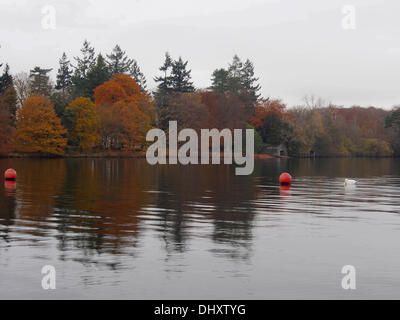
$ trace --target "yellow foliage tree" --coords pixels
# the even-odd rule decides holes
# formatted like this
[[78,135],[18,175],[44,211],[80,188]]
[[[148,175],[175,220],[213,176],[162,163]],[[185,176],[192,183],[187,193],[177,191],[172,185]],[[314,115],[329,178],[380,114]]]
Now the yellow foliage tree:
[[56,155],[63,155],[68,140],[64,137],[67,132],[61,123],[55,112],[53,104],[46,98],[42,96],[35,96],[26,100],[22,108],[18,111],[15,135],[16,150],[22,152],[47,154]]
[[70,141],[80,147],[83,152],[91,151],[100,141],[99,129],[100,125],[99,118],[94,103],[88,98],[78,97],[70,105],[66,107],[65,114],[69,121],[70,127],[68,130],[68,136]]

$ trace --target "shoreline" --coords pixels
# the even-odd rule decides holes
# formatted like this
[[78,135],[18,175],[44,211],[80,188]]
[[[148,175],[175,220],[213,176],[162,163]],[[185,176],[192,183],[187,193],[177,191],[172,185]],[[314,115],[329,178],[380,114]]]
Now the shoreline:
[[[29,154],[25,154],[13,153],[6,155],[0,155],[0,159],[5,159],[9,158],[14,159],[81,159],[110,159],[115,158],[126,159],[131,158],[135,159],[142,158],[146,158],[146,152],[141,152],[136,153],[110,152],[99,153],[77,154],[51,155]],[[254,154],[254,159],[262,160],[279,159],[322,159],[345,158],[368,158],[373,159],[394,158],[400,158],[397,156],[359,156],[355,155],[351,156],[334,155],[324,156],[309,157],[299,156],[277,156],[265,154]],[[223,152],[220,153],[221,158],[224,156]]]

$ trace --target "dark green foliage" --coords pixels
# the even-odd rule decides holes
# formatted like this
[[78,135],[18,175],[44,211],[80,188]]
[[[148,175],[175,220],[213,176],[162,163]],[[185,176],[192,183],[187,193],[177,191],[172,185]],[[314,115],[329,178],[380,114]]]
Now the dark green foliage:
[[50,97],[52,90],[52,86],[50,82],[49,73],[52,69],[44,69],[37,66],[34,69],[30,70],[30,81],[31,91],[33,95],[43,96],[48,97]]
[[13,85],[13,79],[9,71],[9,66],[10,65],[6,64],[3,73],[0,77],[0,106],[8,111],[11,117],[11,125],[14,126],[15,124],[17,109],[17,99],[16,92]]
[[235,55],[232,62],[227,70],[222,68],[221,69],[217,69],[213,72],[211,81],[212,81],[211,89],[217,93],[224,93],[231,92],[242,95],[243,97],[246,96],[250,103],[254,104],[259,99],[260,95],[258,92],[261,87],[257,84],[258,78],[255,77],[254,66],[252,62],[248,59],[243,63],[237,55]]
[[173,62],[168,52],[167,53],[166,51],[164,64],[158,69],[162,72],[163,72],[163,75],[154,78],[154,82],[158,83],[157,88],[156,97],[158,96],[159,97],[167,94],[171,92],[172,92],[172,82],[170,72],[170,70],[172,67]]
[[62,90],[65,94],[65,92],[70,92],[72,87],[72,76],[73,72],[70,67],[70,62],[67,58],[67,57],[64,51],[61,59],[59,61],[59,67],[58,71],[56,84],[55,88],[58,90]]
[[273,114],[266,116],[263,120],[263,126],[259,128],[259,132],[264,142],[271,145],[279,145],[288,141],[290,136],[293,134],[293,129],[289,122],[283,120],[280,116]]
[[138,64],[136,60],[133,60],[133,63],[130,69],[130,74],[140,86],[142,92],[146,92],[147,88],[147,81]]
[[106,61],[100,53],[97,57],[95,65],[91,66],[87,74],[86,81],[86,95],[84,96],[88,97],[93,98],[94,94],[94,89],[99,86],[103,84],[105,82],[111,79],[111,74],[108,66],[107,65]]
[[50,96],[50,100],[53,104],[57,115],[62,121],[65,109],[73,99],[72,100],[72,95],[66,92],[58,91],[60,92],[55,92]]
[[220,94],[227,92],[230,90],[230,79],[229,72],[222,68],[221,69],[217,69],[213,72],[212,77],[212,89],[215,93]]
[[397,131],[398,129],[398,133],[400,136],[400,109],[398,109],[394,111],[386,118],[385,123],[385,127],[388,128],[392,128],[394,127]]
[[122,50],[119,45],[116,45],[113,50],[111,54],[107,55],[108,60],[107,61],[111,75],[112,77],[116,74],[125,74],[130,73],[131,69],[132,66],[134,62],[133,60],[128,58],[125,51]]
[[[0,77],[0,94],[4,94],[7,88],[9,88],[11,85],[12,87],[13,82],[11,74],[9,72],[9,66],[7,63],[6,65],[3,72],[3,73]],[[1,63],[0,68],[2,65]]]
[[76,66],[74,68],[74,72],[71,80],[73,84],[74,88],[74,97],[82,96],[87,97],[90,95],[90,90],[87,78],[87,75],[90,69],[94,67],[96,63],[95,52],[94,48],[90,44],[86,39],[81,50],[81,57],[75,57],[76,62]]
[[187,70],[187,67],[188,61],[184,62],[180,56],[179,59],[173,62],[172,64],[171,83],[173,92],[185,93],[186,92],[193,92],[194,88],[193,83],[189,80],[191,80],[191,70]]

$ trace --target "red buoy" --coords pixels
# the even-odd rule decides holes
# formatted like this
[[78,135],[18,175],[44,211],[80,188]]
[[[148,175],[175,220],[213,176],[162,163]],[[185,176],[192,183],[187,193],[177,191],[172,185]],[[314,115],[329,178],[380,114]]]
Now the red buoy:
[[4,174],[5,180],[16,180],[17,176],[17,174],[15,170],[13,169],[7,169]]
[[287,185],[291,184],[292,180],[292,178],[290,174],[285,172],[286,173],[282,173],[279,178],[279,181],[281,185]]

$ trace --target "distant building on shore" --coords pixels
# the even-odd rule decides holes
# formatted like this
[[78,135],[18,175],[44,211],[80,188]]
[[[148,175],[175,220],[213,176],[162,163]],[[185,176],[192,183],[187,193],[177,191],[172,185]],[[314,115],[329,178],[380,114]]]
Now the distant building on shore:
[[287,149],[285,145],[283,144],[277,145],[277,146],[266,144],[265,143],[261,150],[261,154],[265,154],[278,157],[284,156],[288,156]]

